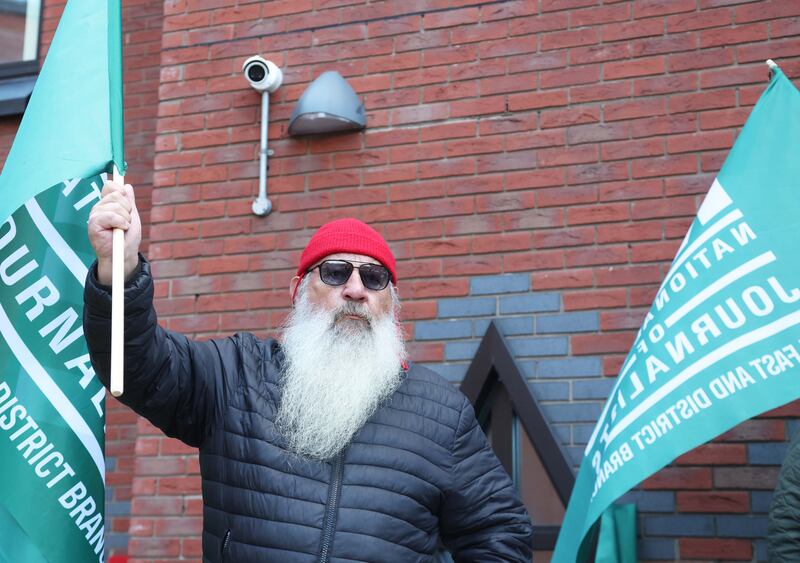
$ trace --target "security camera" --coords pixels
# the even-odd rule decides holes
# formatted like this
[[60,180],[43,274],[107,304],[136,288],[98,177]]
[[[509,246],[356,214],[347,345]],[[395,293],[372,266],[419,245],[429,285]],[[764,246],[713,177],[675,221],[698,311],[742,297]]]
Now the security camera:
[[266,91],[272,93],[276,91],[282,83],[283,74],[279,67],[272,62],[265,59],[257,55],[255,55],[248,58],[244,63],[242,68],[243,72],[251,87],[260,92]]

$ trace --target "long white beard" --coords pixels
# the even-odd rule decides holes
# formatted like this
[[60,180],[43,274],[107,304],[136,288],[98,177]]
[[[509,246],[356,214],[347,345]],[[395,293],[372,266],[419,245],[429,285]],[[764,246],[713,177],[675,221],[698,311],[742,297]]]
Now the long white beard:
[[[282,395],[276,422],[278,428],[287,440],[289,449],[299,455],[322,460],[330,459],[342,450],[388,397],[396,390],[402,379],[401,367],[406,357],[404,342],[394,314],[386,314],[379,318],[371,318],[365,306],[352,302],[334,312],[312,308],[302,292],[287,321],[282,341],[286,361],[281,382]],[[369,323],[341,317],[352,312],[369,319]]]

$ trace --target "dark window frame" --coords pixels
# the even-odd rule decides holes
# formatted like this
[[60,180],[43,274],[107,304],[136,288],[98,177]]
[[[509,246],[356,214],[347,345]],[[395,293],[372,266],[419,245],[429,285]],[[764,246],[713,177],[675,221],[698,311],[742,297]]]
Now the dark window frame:
[[38,60],[30,61],[15,62],[0,64],[0,80],[11,78],[18,78],[27,76],[36,75],[40,72]]
[[[496,324],[492,320],[459,388],[472,403],[479,421],[485,430],[490,419],[494,418],[493,424],[499,423],[508,431],[492,432],[493,449],[510,475],[514,476],[513,441],[513,416],[512,409],[537,452],[544,467],[560,499],[566,508],[575,482],[574,474],[539,407]],[[533,544],[534,550],[554,550],[560,527],[534,524]],[[495,405],[499,406],[507,402],[506,408],[499,408],[495,416],[491,416]],[[503,387],[506,393],[498,393],[498,387]]]
[[[40,71],[39,58],[41,51],[41,46],[44,0],[39,0],[39,19],[37,33],[36,55],[33,60],[0,63],[0,116],[21,115],[27,106],[34,83]],[[13,83],[18,83],[26,80],[30,82],[29,88],[26,89],[27,94],[14,96],[2,96],[3,87]]]

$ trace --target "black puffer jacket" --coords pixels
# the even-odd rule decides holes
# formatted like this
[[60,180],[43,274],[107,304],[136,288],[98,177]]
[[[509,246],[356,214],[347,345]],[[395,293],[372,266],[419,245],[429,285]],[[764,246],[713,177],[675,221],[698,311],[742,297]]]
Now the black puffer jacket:
[[[153,285],[148,264],[143,261],[139,272],[126,287],[125,390],[122,401],[170,435],[200,448],[204,517],[203,545],[204,561],[245,562],[404,562],[431,561],[439,537],[458,561],[531,561],[531,523],[510,480],[490,448],[465,397],[444,380],[423,367],[411,367],[396,394],[365,425],[345,452],[329,463],[304,460],[288,454],[273,422],[279,398],[278,380],[283,354],[274,340],[263,341],[248,333],[199,343],[158,327],[152,303]],[[104,382],[108,383],[110,315],[110,296],[97,282],[92,268],[85,289],[84,327],[95,370]]]

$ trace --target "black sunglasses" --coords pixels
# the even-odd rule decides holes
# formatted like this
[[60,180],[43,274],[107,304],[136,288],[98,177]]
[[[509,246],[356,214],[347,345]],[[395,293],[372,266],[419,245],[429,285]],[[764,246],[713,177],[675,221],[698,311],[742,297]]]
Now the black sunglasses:
[[[326,260],[315,266],[309,269],[308,273],[318,268],[320,275],[320,279],[326,284],[332,286],[340,286],[347,283],[355,267],[352,262],[341,260]],[[378,291],[382,290],[386,288],[391,278],[389,270],[384,266],[380,264],[368,263],[359,263],[362,265],[357,266],[362,284],[368,289]]]

